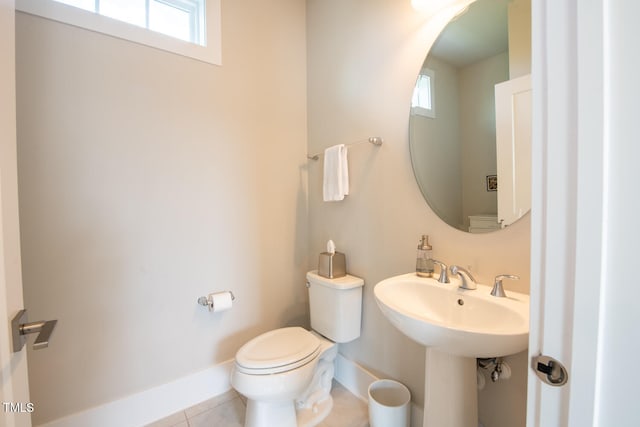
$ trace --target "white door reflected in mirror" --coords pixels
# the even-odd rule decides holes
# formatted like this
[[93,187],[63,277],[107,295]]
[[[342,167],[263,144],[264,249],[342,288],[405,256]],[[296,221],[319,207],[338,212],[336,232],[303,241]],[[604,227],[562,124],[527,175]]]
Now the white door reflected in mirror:
[[497,171],[499,190],[497,196],[498,221],[502,228],[509,226],[531,209],[531,112],[531,76],[527,75],[495,85],[496,122],[496,149]]

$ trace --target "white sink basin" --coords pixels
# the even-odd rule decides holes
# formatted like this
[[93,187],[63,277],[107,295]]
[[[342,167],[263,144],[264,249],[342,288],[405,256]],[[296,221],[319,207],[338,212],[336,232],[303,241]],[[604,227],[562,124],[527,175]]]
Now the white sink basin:
[[412,273],[389,278],[380,282],[374,287],[374,294],[381,310],[391,323],[407,336],[419,343],[451,355],[475,358],[505,356],[526,350],[528,343],[529,319],[529,299],[527,295],[506,290],[507,298],[499,298],[490,295],[491,287],[479,284],[475,290],[463,290],[458,288],[459,282],[453,277],[450,284],[443,284],[432,278],[422,278]]

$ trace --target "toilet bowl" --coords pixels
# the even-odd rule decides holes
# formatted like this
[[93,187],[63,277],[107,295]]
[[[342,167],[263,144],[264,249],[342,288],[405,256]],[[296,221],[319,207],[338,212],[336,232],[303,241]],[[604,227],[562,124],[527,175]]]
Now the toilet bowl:
[[313,427],[327,416],[332,407],[331,384],[334,374],[334,361],[338,351],[337,342],[348,342],[358,337],[360,333],[361,301],[363,280],[349,275],[338,279],[329,279],[319,276],[314,272],[309,272],[307,276],[310,298],[312,332],[299,327],[287,327],[266,332],[244,344],[238,351],[231,375],[231,385],[247,399],[245,427]]

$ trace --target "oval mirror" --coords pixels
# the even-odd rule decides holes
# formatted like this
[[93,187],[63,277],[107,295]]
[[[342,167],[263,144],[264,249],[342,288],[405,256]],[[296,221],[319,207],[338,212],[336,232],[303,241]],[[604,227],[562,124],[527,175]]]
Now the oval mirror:
[[477,0],[449,23],[438,37],[427,56],[417,79],[411,105],[409,137],[412,165],[417,182],[428,204],[439,217],[454,228],[470,232],[488,232],[509,226],[530,211],[531,95],[531,11],[530,0]]

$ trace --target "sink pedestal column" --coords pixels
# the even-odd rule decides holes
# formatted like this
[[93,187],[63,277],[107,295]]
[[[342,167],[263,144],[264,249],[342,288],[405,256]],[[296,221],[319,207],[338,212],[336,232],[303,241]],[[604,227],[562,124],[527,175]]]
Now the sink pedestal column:
[[478,421],[476,358],[455,356],[427,347],[426,352],[424,418],[423,427],[478,427]]

